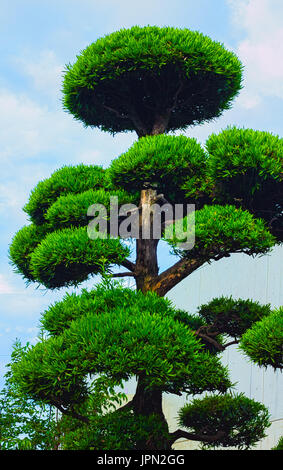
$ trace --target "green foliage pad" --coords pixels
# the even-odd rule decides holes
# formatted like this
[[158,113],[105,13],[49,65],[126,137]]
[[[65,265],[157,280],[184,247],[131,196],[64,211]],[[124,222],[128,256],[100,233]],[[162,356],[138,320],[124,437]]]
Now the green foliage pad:
[[83,51],[72,66],[68,64],[63,85],[64,106],[76,119],[80,120],[87,126],[93,126],[112,133],[136,130],[144,135],[151,133],[155,119],[166,111],[172,109],[167,130],[175,130],[208,120],[220,115],[223,110],[229,108],[231,101],[241,88],[242,66],[234,54],[226,50],[223,46],[198,32],[167,27],[162,28],[154,26],[141,27],[135,26],[130,29],[122,29],[98,40]]
[[242,394],[238,395],[227,394],[222,396],[208,396],[202,399],[195,399],[189,404],[182,408],[179,413],[179,423],[189,429],[199,434],[214,435],[218,432],[223,432],[223,436],[219,437],[216,441],[210,444],[208,442],[205,447],[231,447],[235,446],[239,449],[246,449],[251,447],[260,439],[265,438],[265,430],[269,423],[269,414],[267,409],[262,404],[248,398]]

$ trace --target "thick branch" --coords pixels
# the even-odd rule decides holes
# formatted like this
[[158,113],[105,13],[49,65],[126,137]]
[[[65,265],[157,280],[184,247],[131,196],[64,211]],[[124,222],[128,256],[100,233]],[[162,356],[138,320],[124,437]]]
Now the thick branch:
[[136,268],[136,264],[127,259],[124,259],[121,263],[121,265],[133,272],[134,272]]
[[133,400],[132,400],[128,402],[124,405],[118,408],[115,412],[115,413],[118,412],[124,411],[130,409],[132,409],[133,405]]
[[170,108],[170,111],[172,111],[176,108],[179,96],[184,87],[184,81],[180,79],[179,85],[177,90],[173,98],[173,104]]
[[190,274],[201,266],[204,262],[203,260],[191,259],[182,258],[182,259],[155,278],[154,283],[151,290],[157,293],[158,295],[163,296],[169,291],[176,285]]
[[136,111],[134,105],[130,106],[129,107],[129,117],[132,121],[135,127],[136,131],[137,134],[139,138],[144,136],[148,134],[148,132],[144,124],[141,120]]
[[211,443],[215,442],[225,436],[225,432],[221,431],[219,431],[214,435],[206,435],[190,433],[186,431],[179,429],[178,430],[172,433],[170,433],[170,442],[171,446],[177,439],[183,438],[189,440],[205,442]]
[[123,272],[119,273],[114,273],[110,275],[114,278],[123,277],[131,276],[135,276],[136,275],[132,272]]
[[225,344],[223,347],[225,349],[230,346],[236,344],[240,343],[239,342],[238,340],[234,340],[230,342]]
[[85,423],[89,423],[89,419],[85,416],[82,415],[78,413],[72,409],[67,409],[63,408],[63,406],[57,402],[53,402],[52,404],[63,414],[69,416],[71,416]]
[[110,111],[116,115],[118,117],[122,119],[129,119],[129,116],[128,115],[124,115],[122,114],[117,110],[109,106],[105,105],[102,106],[107,110]]
[[218,329],[217,320],[216,322],[211,324],[212,325],[204,325],[199,328],[195,333],[195,335],[201,338],[202,338],[213,345],[214,345],[214,347],[220,351],[223,351],[228,347],[232,345],[237,344],[240,342],[236,339],[223,345],[221,344],[216,340],[213,338],[215,337],[221,334],[221,333]]
[[210,253],[200,254],[199,258],[182,258],[176,263],[158,276],[154,279],[154,283],[151,287],[151,290],[155,292],[161,296],[165,296],[167,293],[169,291],[190,274],[207,262],[213,260],[217,261],[225,257],[229,257],[231,253],[222,252],[218,254]]
[[205,340],[211,344],[217,349],[220,351],[224,351],[226,346],[223,346],[218,342],[209,336],[205,334],[197,333],[196,335]]
[[168,109],[166,111],[160,112],[156,112],[155,115],[154,124],[151,131],[150,135],[156,135],[164,133],[167,129],[170,118],[171,111],[172,110]]

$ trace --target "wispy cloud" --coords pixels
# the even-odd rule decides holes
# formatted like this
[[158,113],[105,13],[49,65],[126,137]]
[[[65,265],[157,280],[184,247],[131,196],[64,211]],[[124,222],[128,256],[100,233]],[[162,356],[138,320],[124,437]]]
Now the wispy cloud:
[[282,59],[283,47],[283,28],[282,24],[283,10],[283,4],[282,0],[227,0],[232,9],[234,24],[243,32],[245,36],[239,43],[236,52],[246,68],[245,73],[245,88],[240,97],[239,104],[248,109],[252,108],[258,105],[265,96],[272,96],[283,99],[283,63]]
[[59,101],[60,97],[60,92],[63,75],[64,65],[61,64],[54,51],[49,49],[40,51],[40,53],[36,55],[36,58],[32,57],[31,53],[27,51],[20,57],[14,57],[13,61],[20,69],[22,73],[31,79],[33,85],[36,90],[45,94],[46,95]]
[[7,280],[3,274],[0,274],[0,294],[11,294],[13,293],[13,289],[12,287]]
[[66,135],[67,130],[69,130],[70,123],[66,121],[64,114],[59,111],[52,111],[46,105],[42,106],[24,94],[17,94],[10,91],[1,89],[0,92],[0,106],[1,110],[0,123],[0,136],[2,149],[0,155],[2,159],[7,157],[20,158],[31,157],[40,153],[54,149],[58,143],[62,141]]

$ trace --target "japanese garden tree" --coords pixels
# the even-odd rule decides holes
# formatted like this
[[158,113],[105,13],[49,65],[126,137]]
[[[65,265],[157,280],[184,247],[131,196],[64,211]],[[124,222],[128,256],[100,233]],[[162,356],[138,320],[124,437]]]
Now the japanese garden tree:
[[[270,305],[262,305],[252,300],[216,298],[192,314],[177,308],[165,296],[176,285],[204,264],[218,261],[235,253],[244,253],[250,256],[264,255],[282,240],[282,139],[270,133],[232,127],[210,136],[204,148],[194,139],[174,133],[216,118],[229,108],[242,87],[242,65],[234,54],[201,33],[184,29],[134,26],[105,36],[87,47],[65,71],[63,86],[63,107],[85,125],[113,134],[130,131],[136,132],[138,139],[130,149],[112,161],[108,169],[92,165],[64,166],[34,188],[24,209],[32,222],[15,235],[10,248],[11,262],[28,282],[34,282],[51,289],[76,286],[95,275],[102,275],[102,282],[89,290],[67,294],[42,314],[41,323],[45,336],[13,366],[13,374],[25,395],[57,407],[68,426],[64,448],[105,449],[170,449],[177,439],[186,438],[202,442],[204,446],[249,448],[262,438],[269,423],[267,410],[263,405],[233,391],[228,371],[221,363],[221,353],[231,344],[239,343],[244,352],[258,364],[282,369],[282,311],[272,312]],[[91,238],[87,229],[89,223],[88,208],[95,203],[111,209],[111,196],[116,197],[120,208],[124,204],[136,205],[138,217],[138,236],[129,240],[119,237]],[[179,411],[180,430],[170,431],[162,407],[162,401],[165,393],[193,396],[200,394]],[[158,204],[182,205],[184,212],[180,220],[174,211],[170,224],[163,221],[160,238],[153,237],[153,220]],[[161,239],[179,259],[161,273],[159,268],[158,247]],[[195,219],[195,243],[188,250],[180,245],[179,228],[191,226]],[[137,379],[136,391],[132,400],[125,404],[121,387],[132,377]],[[126,287],[114,277],[133,279],[137,289]],[[195,212],[186,212],[187,204],[195,204]],[[145,223],[143,208],[152,211]],[[146,223],[149,234],[147,238],[141,236]],[[125,223],[125,217],[120,215],[119,224]],[[107,225],[112,222],[107,214]]]

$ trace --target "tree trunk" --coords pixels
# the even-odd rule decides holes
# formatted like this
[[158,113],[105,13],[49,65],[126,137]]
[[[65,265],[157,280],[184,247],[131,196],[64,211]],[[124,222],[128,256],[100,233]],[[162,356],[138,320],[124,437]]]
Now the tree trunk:
[[165,132],[168,126],[169,121],[171,113],[171,111],[170,109],[166,109],[165,111],[161,113],[157,113],[155,116],[155,122],[152,129],[151,134],[152,135],[156,135],[161,134]]
[[[158,276],[157,249],[159,239],[153,239],[153,225],[154,209],[153,205],[157,199],[157,191],[152,188],[141,190],[139,222],[139,237],[136,242],[136,263],[135,274],[137,289],[145,293],[151,290],[152,280]],[[168,425],[162,410],[162,391],[158,389],[147,389],[146,384],[145,375],[141,374],[138,378],[137,388],[133,401],[133,412],[138,417],[142,416],[147,417],[151,415],[156,415],[156,421],[158,432],[151,435],[145,439],[141,439],[137,444],[137,448],[140,450],[167,449],[171,447],[168,444]]]
[[143,422],[146,423],[146,419],[154,414],[154,423],[157,427],[152,429],[152,433],[145,438],[141,437],[137,442],[136,450],[163,450],[168,449],[171,447],[169,443],[169,431],[167,422],[162,409],[162,392],[158,389],[146,389],[146,380],[144,375],[140,375],[135,395],[133,399],[133,411],[136,417],[141,417]]
[[139,237],[136,242],[136,269],[135,269],[137,289],[142,291],[144,293],[150,290],[150,284],[153,278],[155,278],[158,274],[157,251],[158,239],[153,239],[153,219],[154,213],[151,206],[154,204],[157,198],[157,194],[156,190],[149,188],[141,191],[140,206],[141,208],[139,216]]

